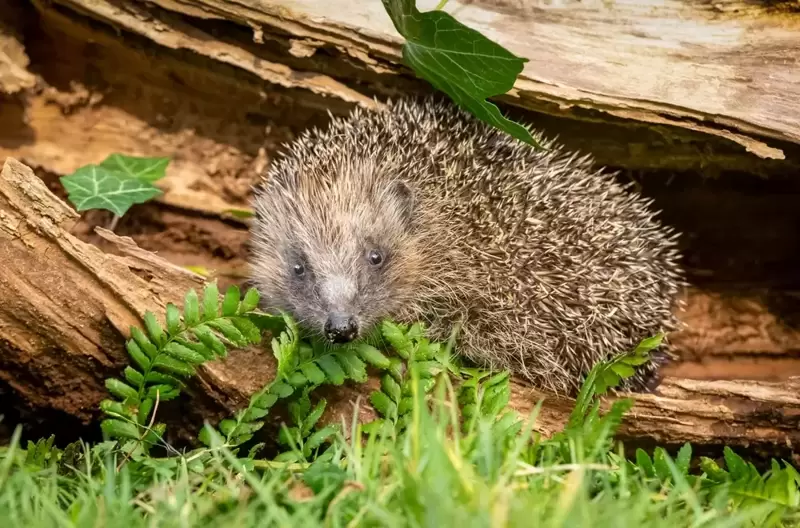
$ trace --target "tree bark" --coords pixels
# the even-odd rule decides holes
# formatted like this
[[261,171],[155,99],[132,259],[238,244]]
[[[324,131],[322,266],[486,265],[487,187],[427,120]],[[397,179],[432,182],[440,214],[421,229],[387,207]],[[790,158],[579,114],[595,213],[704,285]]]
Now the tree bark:
[[[13,159],[7,159],[0,175],[0,278],[0,378],[9,384],[33,406],[58,409],[88,422],[98,417],[97,404],[107,396],[103,384],[106,377],[117,375],[127,362],[123,346],[131,325],[139,325],[146,309],[161,315],[167,302],[179,304],[188,288],[202,288],[202,278],[140,248],[129,239],[98,229],[113,251],[102,251],[69,233],[79,215],[49,191],[31,169]],[[704,448],[728,446],[754,449],[766,453],[792,454],[800,439],[800,377],[781,383],[746,381],[703,381],[667,378],[655,394],[632,395],[636,402],[620,432],[635,445],[652,441],[664,446],[690,441]],[[273,378],[274,358],[264,350],[253,348],[232,353],[226,360],[204,364],[183,400],[190,412],[175,416],[175,426],[184,431],[195,431],[205,418],[213,423],[243,405],[249,395]],[[510,406],[526,415],[541,398],[545,400],[535,428],[546,435],[562,427],[573,406],[569,399],[553,398],[514,380]],[[325,420],[351,419],[355,401],[361,400],[359,420],[368,420],[372,415],[366,399],[378,382],[373,378],[368,384],[326,389],[331,402]]]

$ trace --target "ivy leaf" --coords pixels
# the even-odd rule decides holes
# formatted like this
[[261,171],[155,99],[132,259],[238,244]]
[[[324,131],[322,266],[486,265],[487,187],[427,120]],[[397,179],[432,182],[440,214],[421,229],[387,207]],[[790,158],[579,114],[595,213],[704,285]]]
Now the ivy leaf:
[[444,92],[457,104],[482,120],[537,148],[541,148],[525,127],[504,117],[496,106],[485,99],[505,93],[512,88],[527,59],[521,58],[474,30],[460,23],[450,15],[440,10],[421,12],[416,8],[415,0],[381,0],[396,29],[406,40],[402,49],[404,61],[418,74],[438,89]]
[[166,169],[171,159],[167,157],[133,157],[115,153],[108,156],[104,161],[100,163],[99,167],[110,171],[119,172],[129,178],[151,183],[164,177],[166,173]]
[[87,165],[76,170],[73,174],[60,178],[61,182],[68,194],[69,199],[73,204],[78,212],[91,209],[101,209],[108,210],[121,217],[125,214],[132,205],[146,202],[160,194],[161,190],[154,186],[150,182],[128,177],[123,173],[95,165]]

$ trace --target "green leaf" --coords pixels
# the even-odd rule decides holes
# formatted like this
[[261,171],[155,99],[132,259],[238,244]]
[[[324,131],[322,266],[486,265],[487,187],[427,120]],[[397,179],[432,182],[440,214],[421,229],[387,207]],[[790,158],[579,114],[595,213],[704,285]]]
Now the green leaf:
[[234,285],[229,287],[226,291],[223,301],[222,308],[222,315],[228,317],[236,314],[239,306],[240,298],[240,291],[238,287]]
[[634,375],[635,371],[632,367],[621,362],[613,363],[610,367],[613,372],[621,378],[628,378]]
[[130,329],[131,335],[134,340],[141,350],[151,359],[157,356],[158,352],[157,348],[144,333],[138,328],[133,325]]
[[688,473],[692,453],[692,449],[691,444],[687,442],[680,449],[678,453],[675,461],[676,465],[679,469],[683,475],[687,475]]
[[156,319],[155,315],[151,312],[147,311],[144,316],[145,327],[151,339],[155,344],[159,345],[163,343],[165,339],[163,329]]
[[176,306],[172,303],[168,303],[166,309],[166,320],[167,330],[169,334],[173,336],[179,333],[181,329],[180,326],[180,312]]
[[131,423],[115,419],[106,419],[101,424],[102,431],[108,436],[114,438],[126,438],[135,440],[139,438],[139,432],[138,427]]
[[230,320],[234,326],[244,337],[250,344],[258,344],[261,340],[261,330],[251,321],[246,317],[231,317]]
[[345,373],[342,368],[332,355],[326,355],[318,358],[316,362],[321,369],[325,372],[327,380],[334,385],[340,385],[344,383],[345,379]]
[[336,433],[336,427],[329,425],[317,431],[306,440],[304,444],[304,453],[306,456],[310,456],[311,452]]
[[174,341],[168,344],[164,347],[164,351],[175,358],[191,364],[199,364],[205,361],[206,359],[203,355],[180,344]]
[[203,345],[212,351],[215,356],[220,357],[225,357],[227,354],[227,349],[225,345],[209,327],[203,324],[191,329],[192,332]]
[[259,295],[258,291],[254,288],[250,288],[246,293],[244,298],[239,308],[238,313],[242,314],[253,311],[258,305],[259,301]]
[[723,454],[729,474],[730,473],[734,480],[738,480],[747,475],[748,471],[744,460],[728,447],[726,445],[723,450]]
[[163,192],[147,181],[129,178],[125,174],[95,165],[87,165],[76,170],[73,174],[60,178],[61,182],[68,194],[68,198],[78,212],[93,209],[101,209],[108,210],[121,217],[125,214],[132,205],[146,202]]
[[356,348],[356,350],[363,360],[379,369],[388,369],[391,363],[389,359],[376,348],[366,343],[360,343]]
[[643,471],[645,476],[651,478],[655,477],[656,473],[652,462],[650,458],[645,451],[638,447],[635,453],[637,466]]
[[206,322],[207,325],[221,332],[226,339],[236,346],[246,346],[249,342],[241,332],[227,319],[217,319]]
[[401,394],[401,389],[399,384],[389,375],[384,375],[381,379],[381,390],[387,395],[396,403],[400,402]]
[[150,363],[150,359],[145,355],[137,344],[134,340],[129,340],[126,344],[126,348],[133,361],[138,365],[140,369],[145,370],[149,369]]
[[375,409],[386,418],[394,418],[397,414],[397,406],[384,392],[378,391],[373,391],[370,396],[370,401]]
[[306,376],[311,383],[315,385],[319,385],[325,382],[326,378],[325,374],[315,363],[311,362],[309,363],[301,364],[300,367],[301,372]]
[[428,81],[435,87],[449,95],[454,102],[480,119],[535,147],[541,148],[525,127],[504,117],[495,105],[487,101],[488,97],[504,94],[511,90],[527,59],[518,57],[476,31],[462,24],[450,15],[440,10],[421,12],[416,8],[415,0],[383,0],[383,4],[396,29],[406,40],[403,46],[403,60],[419,75]]
[[199,300],[195,290],[191,289],[186,295],[184,301],[184,321],[187,326],[195,326],[199,321]]
[[108,156],[104,161],[99,164],[100,167],[110,171],[114,171],[123,174],[129,178],[151,183],[164,177],[166,173],[166,168],[171,160],[167,157],[134,157],[115,153]]
[[326,408],[327,402],[325,399],[321,399],[319,402],[303,421],[301,431],[304,436],[309,434],[309,433],[314,427],[317,423],[324,412]]
[[214,319],[218,317],[219,297],[218,288],[216,282],[210,282],[206,284],[203,296],[203,316],[204,320]]
[[142,374],[130,366],[128,366],[123,370],[124,374],[127,381],[134,385],[139,386],[144,382],[144,378]]
[[286,398],[290,396],[294,393],[294,388],[288,384],[277,381],[271,385],[270,389],[270,393],[274,394],[280,398]]
[[127,399],[138,400],[138,391],[121,381],[115,378],[108,378],[105,383],[106,388],[114,395],[122,399]]
[[148,383],[165,384],[170,385],[177,388],[182,388],[183,384],[180,380],[169,374],[164,373],[155,371],[150,371],[152,372],[147,373],[144,380]]
[[399,355],[404,359],[408,359],[413,351],[413,345],[411,341],[399,326],[389,321],[384,321],[382,324],[381,330],[384,337]]
[[154,405],[154,399],[146,398],[141,402],[137,416],[137,420],[140,425],[146,426],[148,424],[148,420],[151,411]]
[[634,350],[632,354],[639,356],[644,355],[661,345],[665,336],[666,335],[662,333],[645,339],[640,342]]
[[366,366],[362,360],[357,356],[355,352],[351,350],[347,350],[337,355],[337,358],[344,369],[348,378],[360,383],[366,382],[368,378],[366,370]]
[[192,376],[195,372],[191,365],[173,358],[168,355],[162,354],[153,362],[153,367],[163,371],[185,377]]

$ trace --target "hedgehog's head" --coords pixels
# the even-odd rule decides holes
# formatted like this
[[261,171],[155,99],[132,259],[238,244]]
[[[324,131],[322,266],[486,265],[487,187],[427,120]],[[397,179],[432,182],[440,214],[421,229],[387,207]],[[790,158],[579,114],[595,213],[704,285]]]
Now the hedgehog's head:
[[383,318],[395,316],[407,303],[413,303],[424,262],[424,242],[415,220],[415,195],[408,183],[399,178],[387,178],[374,164],[348,162],[324,167],[285,163],[272,170],[265,185],[257,191],[255,201],[256,219],[253,231],[252,274],[267,310],[280,309],[291,313],[302,327],[335,343],[349,342],[366,334]]

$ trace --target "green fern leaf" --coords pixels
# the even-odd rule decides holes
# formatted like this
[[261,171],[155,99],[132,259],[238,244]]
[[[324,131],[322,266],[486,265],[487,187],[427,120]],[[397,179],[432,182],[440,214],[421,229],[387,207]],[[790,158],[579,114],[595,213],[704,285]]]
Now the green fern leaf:
[[242,347],[249,344],[248,340],[242,334],[228,319],[216,319],[214,320],[207,321],[207,325],[221,332],[224,337],[235,346]]
[[315,385],[319,385],[324,383],[326,379],[325,373],[313,362],[302,364],[299,368],[304,375],[311,383]]
[[210,320],[218,317],[219,304],[219,294],[216,282],[210,282],[206,284],[203,296],[203,320]]
[[680,471],[683,476],[688,475],[692,452],[691,444],[687,442],[680,449],[678,453],[676,458],[675,463],[677,467]]
[[182,361],[180,361],[170,356],[162,354],[157,357],[152,363],[153,367],[166,373],[173,374],[184,377],[190,377],[196,372],[192,366]]
[[310,456],[312,452],[320,446],[324,442],[336,434],[337,430],[334,426],[329,425],[317,431],[308,438],[304,443],[304,452],[305,456]]
[[288,384],[277,381],[272,384],[270,388],[270,392],[280,398],[287,398],[294,393],[294,388]]
[[227,289],[222,304],[222,315],[228,317],[236,315],[239,307],[240,299],[240,291],[238,287],[234,285]]
[[105,413],[111,415],[116,415],[121,417],[130,418],[130,414],[126,408],[120,403],[116,401],[106,399],[100,402],[100,409]]
[[258,305],[259,301],[259,296],[258,291],[254,288],[250,288],[246,293],[244,298],[239,307],[238,313],[242,314],[253,311]]
[[179,395],[179,391],[170,385],[154,385],[149,387],[147,391],[147,398],[155,400],[167,401],[173,399]]
[[380,391],[373,391],[370,396],[370,401],[374,408],[382,415],[387,418],[394,419],[397,415],[397,405],[384,393]]
[[360,383],[366,382],[368,378],[365,364],[357,355],[354,350],[346,350],[338,354],[337,353],[337,358],[344,369],[348,378]]
[[195,327],[191,330],[192,334],[207,348],[212,352],[213,356],[222,358],[227,356],[227,349],[224,344],[209,327],[204,324],[202,324]]
[[356,348],[357,352],[362,359],[369,364],[375,367],[383,370],[389,368],[390,364],[390,360],[376,348],[366,343],[360,343]]
[[253,400],[253,405],[259,408],[270,408],[278,401],[278,396],[274,394],[265,393],[258,396]]
[[399,384],[389,375],[385,375],[381,377],[381,389],[386,395],[390,397],[393,402],[399,403],[401,396],[401,388]]
[[314,428],[326,409],[327,403],[326,399],[321,399],[315,407],[306,417],[302,422],[301,433],[303,436],[307,436],[313,428]]
[[741,480],[749,476],[749,470],[743,459],[729,448],[726,445],[723,450],[723,455],[729,472],[733,480]]
[[295,371],[288,376],[287,381],[290,385],[296,388],[302,387],[308,383],[308,379],[301,372]]
[[137,422],[141,425],[147,425],[148,419],[153,408],[154,404],[154,400],[149,398],[145,398],[141,403],[137,414]]
[[656,475],[655,469],[651,460],[649,456],[645,451],[638,447],[635,453],[636,461],[637,465],[647,478],[654,478]]
[[182,345],[175,341],[173,341],[166,345],[163,349],[164,352],[176,359],[186,363],[198,365],[207,359],[211,359],[211,356],[207,357],[187,347]]
[[168,333],[172,336],[177,335],[181,330],[180,312],[178,308],[172,303],[168,303],[166,307],[166,324]]
[[146,370],[150,368],[151,361],[142,351],[138,345],[136,344],[135,340],[129,340],[126,344],[126,349],[128,353],[138,367],[143,370]]
[[665,449],[661,447],[656,447],[654,451],[653,460],[653,465],[655,472],[659,479],[663,482],[670,480],[672,476],[670,468],[667,461],[669,457]]
[[146,383],[150,383],[161,384],[169,385],[178,388],[183,388],[183,383],[177,378],[169,374],[164,373],[155,371],[150,371],[145,375],[144,379]]
[[157,346],[161,346],[166,341],[166,337],[161,326],[156,319],[155,315],[151,312],[147,311],[144,316],[144,321],[145,327],[150,338]]
[[114,378],[110,378],[105,381],[106,388],[114,395],[124,400],[128,400],[138,401],[138,391],[120,380]]
[[131,423],[115,419],[106,419],[101,422],[101,429],[108,437],[117,438],[139,439],[139,431],[137,427]]
[[384,337],[390,344],[400,357],[406,360],[408,360],[413,352],[413,345],[411,341],[400,328],[398,325],[389,321],[384,321],[382,324],[382,333]]
[[157,348],[143,332],[138,327],[131,327],[130,329],[131,335],[137,345],[151,360],[157,356],[158,352]]
[[345,380],[345,374],[342,368],[334,358],[333,355],[325,355],[316,359],[316,363],[324,372],[328,381],[334,385],[342,385]]
[[250,422],[261,419],[269,414],[270,409],[266,408],[260,408],[252,406],[246,409],[243,415],[243,421]]
[[193,288],[187,292],[184,301],[184,321],[185,325],[190,327],[194,326],[198,323],[200,318],[199,311],[199,301],[197,293]]
[[261,330],[251,321],[245,317],[232,317],[231,321],[235,328],[244,336],[245,340],[249,343],[255,344],[261,342]]
[[127,381],[136,386],[139,386],[144,383],[144,376],[133,368],[129,366],[124,369],[124,375]]

